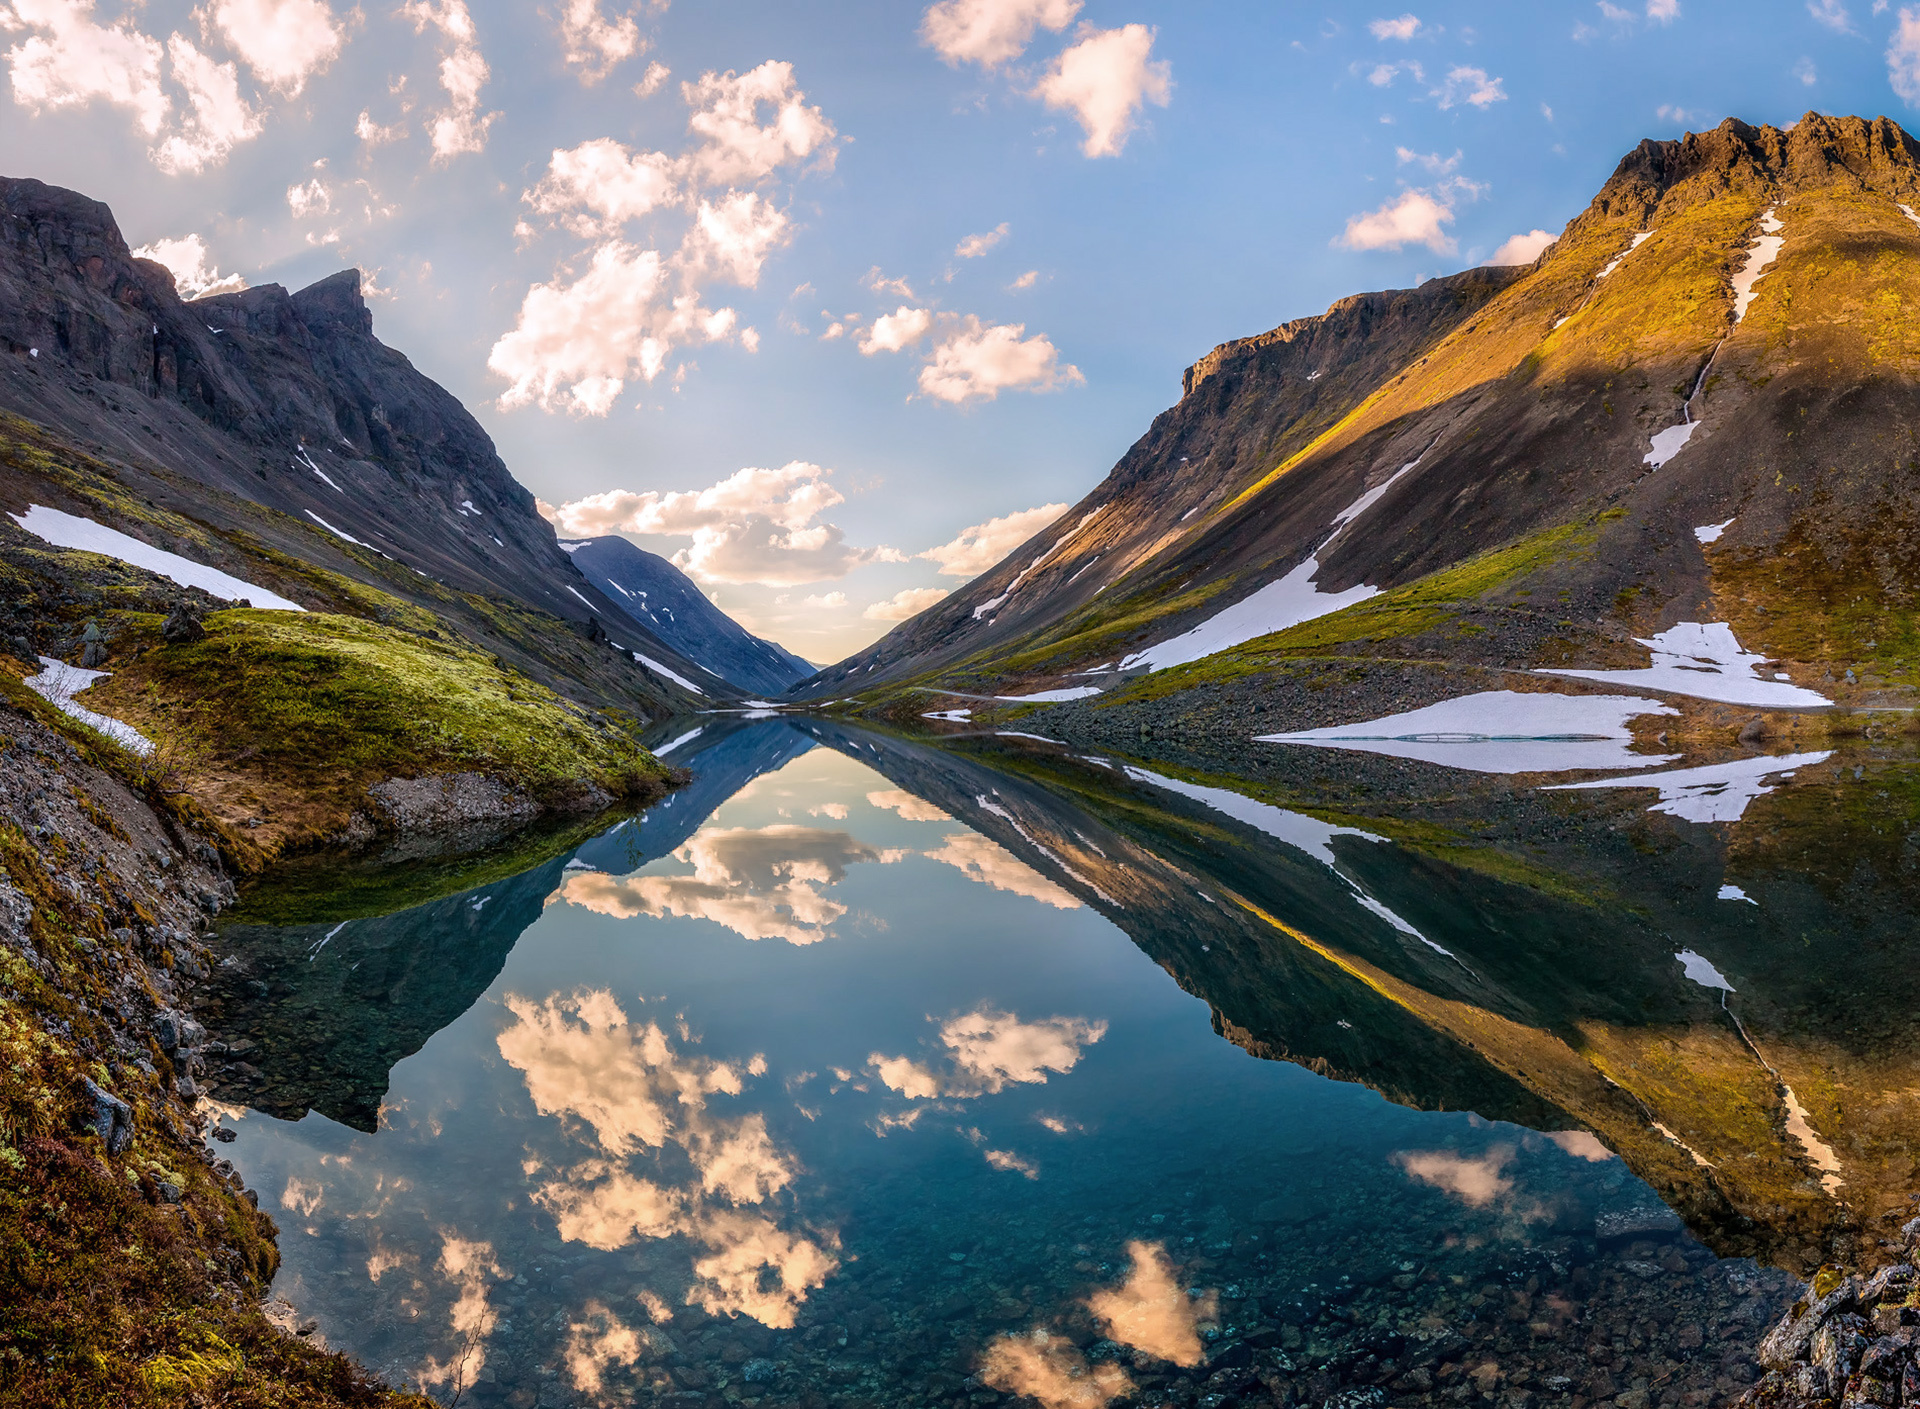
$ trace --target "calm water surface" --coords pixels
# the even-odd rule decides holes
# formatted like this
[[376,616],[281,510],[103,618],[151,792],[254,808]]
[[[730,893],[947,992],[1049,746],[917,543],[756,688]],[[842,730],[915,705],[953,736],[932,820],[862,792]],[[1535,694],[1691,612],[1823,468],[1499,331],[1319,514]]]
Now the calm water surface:
[[474,884],[410,881],[396,905],[359,886],[350,905],[229,926],[219,989],[208,1006],[231,1159],[282,1225],[279,1294],[331,1344],[444,1401],[489,1405],[987,1405],[1025,1394],[1048,1406],[1427,1403],[1706,1405],[1730,1401],[1754,1378],[1750,1347],[1822,1256],[1854,1251],[1907,1196],[1908,989],[1893,980],[1910,906],[1903,761],[1872,755],[1694,786],[1682,808],[1643,786],[1553,794],[1425,761],[1313,751],[1223,780],[1195,760],[1090,760],[1034,740],[964,738],[945,747],[778,719],[706,726],[667,755],[697,773],[691,788],[607,834]]

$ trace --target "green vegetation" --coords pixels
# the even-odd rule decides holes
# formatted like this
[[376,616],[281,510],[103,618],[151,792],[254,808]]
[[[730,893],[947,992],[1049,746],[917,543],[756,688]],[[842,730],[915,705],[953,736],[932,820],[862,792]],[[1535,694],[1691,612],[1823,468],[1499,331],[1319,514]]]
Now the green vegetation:
[[120,646],[145,649],[87,695],[90,704],[187,753],[195,791],[227,799],[233,809],[263,805],[288,841],[318,840],[344,824],[372,782],[463,770],[484,773],[546,805],[568,805],[594,786],[618,798],[663,792],[671,776],[638,742],[635,721],[588,712],[470,646],[344,616],[235,610],[207,617],[205,640],[189,645],[160,644],[157,617],[122,618]]

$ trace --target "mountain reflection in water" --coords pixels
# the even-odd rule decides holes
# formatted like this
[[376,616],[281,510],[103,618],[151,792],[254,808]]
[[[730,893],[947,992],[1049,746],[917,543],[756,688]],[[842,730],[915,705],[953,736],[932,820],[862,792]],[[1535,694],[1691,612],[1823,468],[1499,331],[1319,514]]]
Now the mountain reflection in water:
[[1751,1347],[1795,1286],[1745,1257],[1803,1276],[1828,1256],[1866,1257],[1909,1208],[1913,983],[1901,952],[1919,875],[1906,839],[1917,770],[1892,752],[1680,763],[1742,795],[1739,821],[1693,820],[1652,783],[1557,791],[1417,760],[1267,747],[1228,777],[1199,757],[1089,758],[1037,741],[978,735],[930,743],[813,720],[709,723],[672,753],[696,782],[644,816],[518,874],[379,914],[234,925],[207,1022],[227,1050],[213,1085],[238,1135],[229,1153],[283,1224],[278,1290],[334,1344],[445,1400],[484,1404],[958,1404],[1023,1393],[1049,1406],[1149,1403],[1417,1402],[1487,1396],[1721,1404],[1752,1380]]

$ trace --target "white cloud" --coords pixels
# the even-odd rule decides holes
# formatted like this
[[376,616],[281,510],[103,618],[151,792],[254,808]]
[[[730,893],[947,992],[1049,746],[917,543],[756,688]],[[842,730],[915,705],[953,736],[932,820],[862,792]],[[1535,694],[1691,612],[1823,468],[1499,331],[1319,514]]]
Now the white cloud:
[[672,557],[676,565],[702,581],[794,586],[838,578],[868,562],[902,560],[893,550],[851,548],[837,525],[815,522],[826,511],[845,499],[828,481],[832,471],[796,460],[779,469],[747,468],[704,490],[668,493],[615,490],[564,503],[552,518],[562,533],[581,538],[619,532],[689,537],[692,543]]
[[602,14],[599,0],[563,0],[558,19],[566,63],[580,68],[582,81],[588,84],[598,83],[619,63],[643,51],[646,46],[631,15],[606,16]]
[[731,191],[717,203],[703,198],[696,207],[694,224],[682,246],[678,265],[689,279],[705,276],[725,278],[743,287],[756,287],[762,267],[771,250],[786,242],[790,228],[786,214],[755,192]]
[[1421,31],[1421,22],[1411,12],[1394,19],[1375,19],[1367,26],[1376,39],[1410,41]]
[[971,578],[999,563],[1010,553],[1060,518],[1070,507],[1062,502],[997,517],[964,529],[951,541],[914,555],[940,564],[940,575]]
[[931,362],[920,371],[918,385],[923,394],[953,404],[995,399],[1001,390],[1046,391],[1085,381],[1077,367],[1059,362],[1057,350],[1044,333],[1023,339],[1025,324],[986,326],[971,315],[954,326],[935,347]]
[[634,85],[633,91],[637,97],[644,99],[652,96],[662,88],[671,74],[670,69],[663,63],[655,61],[650,63],[640,81]]
[[905,278],[887,278],[879,266],[872,266],[862,280],[864,286],[877,293],[883,293],[909,299],[913,299],[917,297]]
[[1849,12],[1841,0],[1807,0],[1806,9],[1816,22],[1840,34],[1849,34],[1854,32]]
[[983,256],[1007,237],[1010,232],[1010,223],[1002,222],[991,231],[967,236],[956,245],[954,253],[958,258],[974,258]]
[[1459,149],[1449,158],[1441,158],[1438,153],[1420,154],[1405,146],[1396,147],[1397,162],[1402,165],[1417,164],[1437,175],[1448,175],[1458,168],[1464,154]]
[[1009,290],[1015,291],[1026,290],[1035,286],[1039,277],[1038,270],[1029,270],[1019,276],[1008,286]]
[[1898,13],[1896,26],[1886,54],[1890,83],[1896,93],[1910,105],[1920,105],[1920,7],[1902,7]]
[[355,126],[355,135],[369,149],[399,141],[408,134],[404,123],[381,125],[374,121],[369,110],[362,110]]
[[660,152],[633,152],[612,138],[599,138],[552,152],[547,172],[535,187],[525,192],[522,199],[536,211],[557,217],[575,232],[589,237],[682,201],[683,163]]
[[1662,24],[1669,24],[1680,15],[1680,0],[1647,0],[1645,11],[1649,21]]
[[1408,189],[1374,211],[1352,217],[1336,244],[1352,250],[1399,249],[1408,244],[1422,244],[1437,253],[1451,253],[1456,247],[1455,241],[1441,228],[1455,219],[1452,205],[1424,190]]
[[1131,24],[1109,31],[1083,25],[1076,42],[1059,56],[1033,91],[1049,108],[1071,109],[1087,134],[1081,150],[1088,157],[1119,156],[1134,125],[1135,115],[1146,101],[1164,107],[1170,103],[1172,86],[1169,62],[1149,60],[1155,32],[1142,24]]
[[436,163],[450,160],[455,156],[484,150],[490,125],[499,113],[480,114],[480,92],[490,77],[490,70],[478,46],[477,32],[465,0],[407,0],[398,13],[413,21],[417,32],[423,32],[430,26],[438,30],[445,41],[439,72],[441,84],[449,96],[448,106],[434,118],[430,130]]
[[[846,606],[849,599],[844,592],[836,590],[823,594],[811,594],[802,599],[802,605],[819,610],[835,610]],[[820,808],[812,811],[821,812],[843,821],[848,814],[843,804],[827,804]]]
[[287,97],[299,94],[309,78],[324,70],[341,51],[345,34],[325,0],[213,0],[207,13],[212,24],[257,77]]
[[94,22],[92,0],[15,0],[11,13],[0,11],[10,22],[8,28],[28,27],[37,31],[7,52],[7,59],[16,103],[32,112],[65,107],[85,107],[98,99],[130,109],[137,127],[149,137],[159,136],[171,106],[161,84],[162,45],[124,20],[106,26]]
[[264,119],[239,96],[236,65],[216,63],[177,32],[169,39],[168,56],[171,72],[186,94],[188,111],[185,121],[154,148],[153,159],[162,172],[196,172],[223,161],[234,146],[259,134]]
[[1082,908],[1080,900],[1063,887],[1047,878],[984,835],[964,831],[948,836],[941,848],[923,853],[927,858],[956,868],[970,879],[998,890],[1026,897],[1062,910]]
[[329,213],[332,208],[331,192],[319,178],[314,178],[305,183],[290,185],[287,189],[287,201],[293,217],[302,219]]
[[876,317],[867,333],[860,338],[859,347],[862,354],[870,356],[878,352],[898,352],[919,343],[931,329],[933,319],[930,310],[901,305],[894,313]]
[[910,619],[950,595],[948,588],[904,588],[891,598],[868,605],[862,612],[863,619],[896,622]]
[[151,260],[164,266],[172,273],[179,295],[186,300],[242,290],[247,287],[247,281],[238,273],[222,276],[210,262],[209,252],[201,235],[194,233],[175,239],[161,239],[131,250],[132,257]]
[[1817,81],[1818,76],[1816,66],[1810,57],[1802,57],[1794,66],[1790,72],[1806,86],[1813,86]]
[[1531,264],[1556,238],[1546,230],[1534,229],[1528,232],[1511,236],[1497,249],[1487,262],[1492,265],[1498,266]]
[[1462,100],[1483,110],[1492,104],[1507,99],[1502,78],[1489,78],[1485,70],[1473,67],[1457,66],[1449,71],[1443,85],[1433,91],[1440,108],[1446,110]]
[[[770,60],[744,74],[707,72],[696,82],[681,85],[686,102],[694,109],[688,128],[702,140],[691,159],[704,179],[720,184],[759,181],[782,166],[814,156],[825,169],[834,163],[836,130],[817,106],[809,106],[795,84],[792,63]],[[762,109],[770,109],[763,123]]]
[[524,298],[516,326],[494,343],[487,366],[512,383],[499,402],[506,409],[528,404],[592,415],[606,415],[632,375],[653,381],[676,345],[727,340],[734,335],[737,316],[732,309],[704,309],[694,293],[668,298],[665,269],[660,254],[613,240],[595,250],[587,272],[569,285],[558,280],[533,286]]
[[942,0],[927,9],[920,28],[921,39],[951,65],[974,61],[991,70],[1018,57],[1040,27],[1056,32],[1064,29],[1081,10],[1081,0]]

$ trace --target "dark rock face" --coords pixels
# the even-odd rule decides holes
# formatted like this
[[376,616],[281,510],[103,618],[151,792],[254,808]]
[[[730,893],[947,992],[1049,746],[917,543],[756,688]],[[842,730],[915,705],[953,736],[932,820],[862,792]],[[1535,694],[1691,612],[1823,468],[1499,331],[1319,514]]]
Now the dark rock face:
[[638,628],[668,642],[687,657],[743,689],[765,695],[776,695],[815,673],[815,667],[773,642],[752,635],[718,608],[674,564],[615,535],[589,539],[560,541],[580,572],[604,592]]
[[[26,179],[0,179],[0,354],[0,408],[25,417],[120,468],[136,493],[221,528],[242,528],[279,550],[366,582],[370,568],[346,550],[353,541],[396,566],[377,585],[402,597],[427,592],[421,579],[466,593],[507,600],[563,620],[616,619],[613,607],[573,568],[527,490],[511,476],[482,427],[452,395],[375,337],[357,270],[348,269],[294,293],[274,284],[183,302],[162,265],[133,258],[107,206],[75,193]],[[230,496],[281,511],[309,528],[306,533],[234,510]],[[682,659],[664,642],[649,647],[679,668]]]
[[1920,1388],[1920,1308],[1913,1305],[1915,1270],[1909,1263],[1882,1267],[1870,1279],[1850,1274],[1819,1295],[1817,1280],[1760,1342],[1756,1354],[1767,1373],[1740,1401],[1753,1409],[1825,1409],[1836,1404],[1890,1406],[1914,1402],[1914,1391]]

